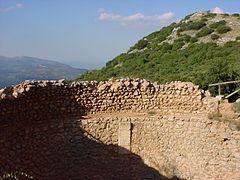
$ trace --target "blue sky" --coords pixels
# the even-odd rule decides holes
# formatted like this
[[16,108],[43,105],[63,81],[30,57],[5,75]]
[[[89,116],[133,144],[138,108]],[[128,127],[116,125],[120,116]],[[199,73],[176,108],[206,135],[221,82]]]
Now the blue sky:
[[224,12],[229,13],[240,12],[240,0],[0,0],[0,55],[9,56],[30,56],[54,60],[78,67],[94,69],[103,67],[105,63],[119,54],[127,51],[129,47],[142,37],[160,29],[160,28],[180,19],[193,12],[209,10],[219,12]]

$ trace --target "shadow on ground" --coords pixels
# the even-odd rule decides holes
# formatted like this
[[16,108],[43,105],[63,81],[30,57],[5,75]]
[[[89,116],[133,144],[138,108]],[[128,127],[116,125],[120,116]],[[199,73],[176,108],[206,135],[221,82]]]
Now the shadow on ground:
[[[117,146],[111,145],[107,145],[101,142],[96,142],[94,139],[86,137],[86,133],[79,125],[79,120],[78,123],[75,119],[61,121],[57,120],[47,124],[38,126],[37,124],[22,128],[19,128],[11,134],[5,134],[5,142],[1,141],[0,147],[1,151],[0,156],[0,175],[9,172],[21,171],[33,176],[37,180],[129,180],[143,180],[148,179],[165,180],[169,179],[160,174],[154,169],[146,165],[141,158],[141,157]],[[123,150],[128,153],[123,154],[119,153],[119,150]],[[175,177],[170,180],[179,180],[179,178]],[[18,179],[29,179],[22,176]]]

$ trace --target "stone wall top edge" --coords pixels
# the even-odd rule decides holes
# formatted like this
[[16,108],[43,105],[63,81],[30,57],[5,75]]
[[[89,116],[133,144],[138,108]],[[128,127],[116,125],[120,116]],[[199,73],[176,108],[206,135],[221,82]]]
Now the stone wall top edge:
[[104,91],[106,89],[110,87],[114,89],[118,89],[118,87],[126,86],[127,87],[131,87],[135,86],[136,88],[140,88],[146,89],[150,88],[155,89],[167,88],[174,89],[188,89],[200,91],[207,96],[211,95],[206,91],[200,89],[199,86],[192,84],[194,83],[188,82],[174,81],[164,84],[159,84],[156,82],[153,83],[149,81],[144,79],[139,79],[121,78],[119,79],[110,79],[107,81],[74,81],[71,83],[67,83],[64,79],[60,80],[42,80],[38,81],[34,80],[27,80],[17,85],[10,86],[2,89],[0,89],[0,100],[5,99],[13,99],[19,97],[19,95],[29,91],[33,89],[40,88],[54,87],[69,88],[81,88],[96,87],[96,89]]

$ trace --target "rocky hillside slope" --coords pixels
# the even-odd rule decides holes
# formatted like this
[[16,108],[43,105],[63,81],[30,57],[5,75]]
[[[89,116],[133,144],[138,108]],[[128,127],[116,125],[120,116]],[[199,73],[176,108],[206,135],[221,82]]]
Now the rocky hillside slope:
[[[190,81],[204,89],[208,89],[208,84],[217,82],[235,80],[240,79],[240,20],[240,14],[216,14],[208,12],[199,12],[187,16],[178,23],[174,23],[139,40],[134,46],[130,48],[128,52],[121,54],[105,64],[107,65],[100,70],[90,71],[81,76],[76,80],[106,80],[110,78],[124,77],[145,78],[152,81],[156,81],[160,83],[164,83],[178,80],[183,81]],[[237,88],[237,84],[224,87],[223,92],[228,93]],[[217,89],[211,88],[210,92],[215,93]]]

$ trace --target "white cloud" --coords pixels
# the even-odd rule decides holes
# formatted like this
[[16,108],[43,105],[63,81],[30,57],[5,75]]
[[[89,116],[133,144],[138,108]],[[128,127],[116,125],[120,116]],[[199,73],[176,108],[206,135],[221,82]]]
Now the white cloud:
[[135,14],[129,16],[125,16],[125,18],[123,15],[122,19],[121,17],[122,21],[133,21],[144,20],[145,16],[143,14],[139,13]]
[[13,6],[8,7],[4,8],[2,8],[1,7],[0,12],[8,12],[16,8],[20,8],[24,5],[20,3],[17,3]]
[[98,20],[103,21],[116,21],[121,19],[121,16],[116,14],[111,14],[103,12],[99,14],[101,15],[98,17]]
[[215,7],[212,11],[213,13],[222,14],[224,13],[224,10],[218,7]]
[[123,26],[159,26],[166,25],[170,23],[175,21],[175,15],[173,12],[169,12],[164,14],[149,16],[145,16],[144,14],[138,13],[127,16],[120,15],[118,14],[107,13],[103,10],[105,9],[100,9],[99,12],[100,13],[98,19],[100,21],[114,21],[118,22]]
[[22,7],[22,4],[20,3],[18,3],[14,6],[17,7]]

